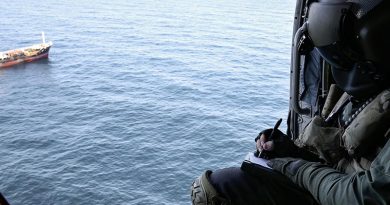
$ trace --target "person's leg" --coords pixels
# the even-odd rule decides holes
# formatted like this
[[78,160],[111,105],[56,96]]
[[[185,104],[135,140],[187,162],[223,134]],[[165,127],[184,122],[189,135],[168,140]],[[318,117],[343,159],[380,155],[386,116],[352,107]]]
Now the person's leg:
[[277,204],[317,204],[313,197],[307,192],[298,187],[282,175],[265,168],[253,167],[253,169],[246,167],[245,171],[237,167],[233,167],[217,170],[214,172],[208,171],[195,181],[192,188],[192,203],[198,205],[198,204],[207,205],[212,204],[251,205],[264,204],[268,205]]

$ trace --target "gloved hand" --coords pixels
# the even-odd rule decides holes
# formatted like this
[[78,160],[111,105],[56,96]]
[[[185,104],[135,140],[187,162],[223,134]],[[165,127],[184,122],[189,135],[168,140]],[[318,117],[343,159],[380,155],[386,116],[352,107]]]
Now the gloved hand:
[[298,148],[289,137],[277,129],[274,132],[272,136],[271,135],[273,129],[266,129],[259,133],[259,135],[255,138],[256,146],[258,153],[262,153],[260,157],[268,159],[271,159],[277,157],[295,157],[293,156],[298,157],[296,156],[298,149]]

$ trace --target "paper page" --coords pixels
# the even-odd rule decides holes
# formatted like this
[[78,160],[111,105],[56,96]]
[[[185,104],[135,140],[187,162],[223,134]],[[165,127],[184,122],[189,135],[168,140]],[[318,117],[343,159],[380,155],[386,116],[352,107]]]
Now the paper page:
[[271,169],[273,168],[269,167],[266,163],[270,160],[262,159],[264,158],[259,158],[254,155],[254,153],[248,153],[246,157],[245,156],[245,160],[247,160],[251,162],[262,166],[267,168]]

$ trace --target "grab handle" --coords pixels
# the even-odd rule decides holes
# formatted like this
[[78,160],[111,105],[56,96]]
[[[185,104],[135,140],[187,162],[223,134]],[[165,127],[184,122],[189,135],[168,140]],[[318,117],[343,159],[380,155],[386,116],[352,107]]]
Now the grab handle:
[[305,22],[296,32],[294,38],[294,42],[292,52],[292,61],[291,80],[291,84],[290,88],[291,92],[290,94],[291,104],[292,107],[295,112],[302,115],[306,115],[310,113],[310,109],[308,108],[301,108],[299,104],[299,97],[300,65],[300,59],[301,57],[299,53],[299,46],[298,44],[303,35],[307,30],[307,23]]

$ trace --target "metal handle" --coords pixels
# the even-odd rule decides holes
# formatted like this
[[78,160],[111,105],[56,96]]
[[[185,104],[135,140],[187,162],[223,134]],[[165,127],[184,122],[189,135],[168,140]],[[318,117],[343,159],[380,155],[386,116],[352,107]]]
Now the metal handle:
[[299,89],[300,67],[300,59],[299,48],[298,44],[300,40],[303,35],[307,30],[307,23],[305,22],[296,32],[294,36],[294,42],[292,52],[292,59],[291,80],[291,84],[290,88],[291,92],[290,94],[291,102],[292,109],[297,113],[302,115],[306,115],[310,113],[310,109],[308,108],[301,108],[299,104]]

